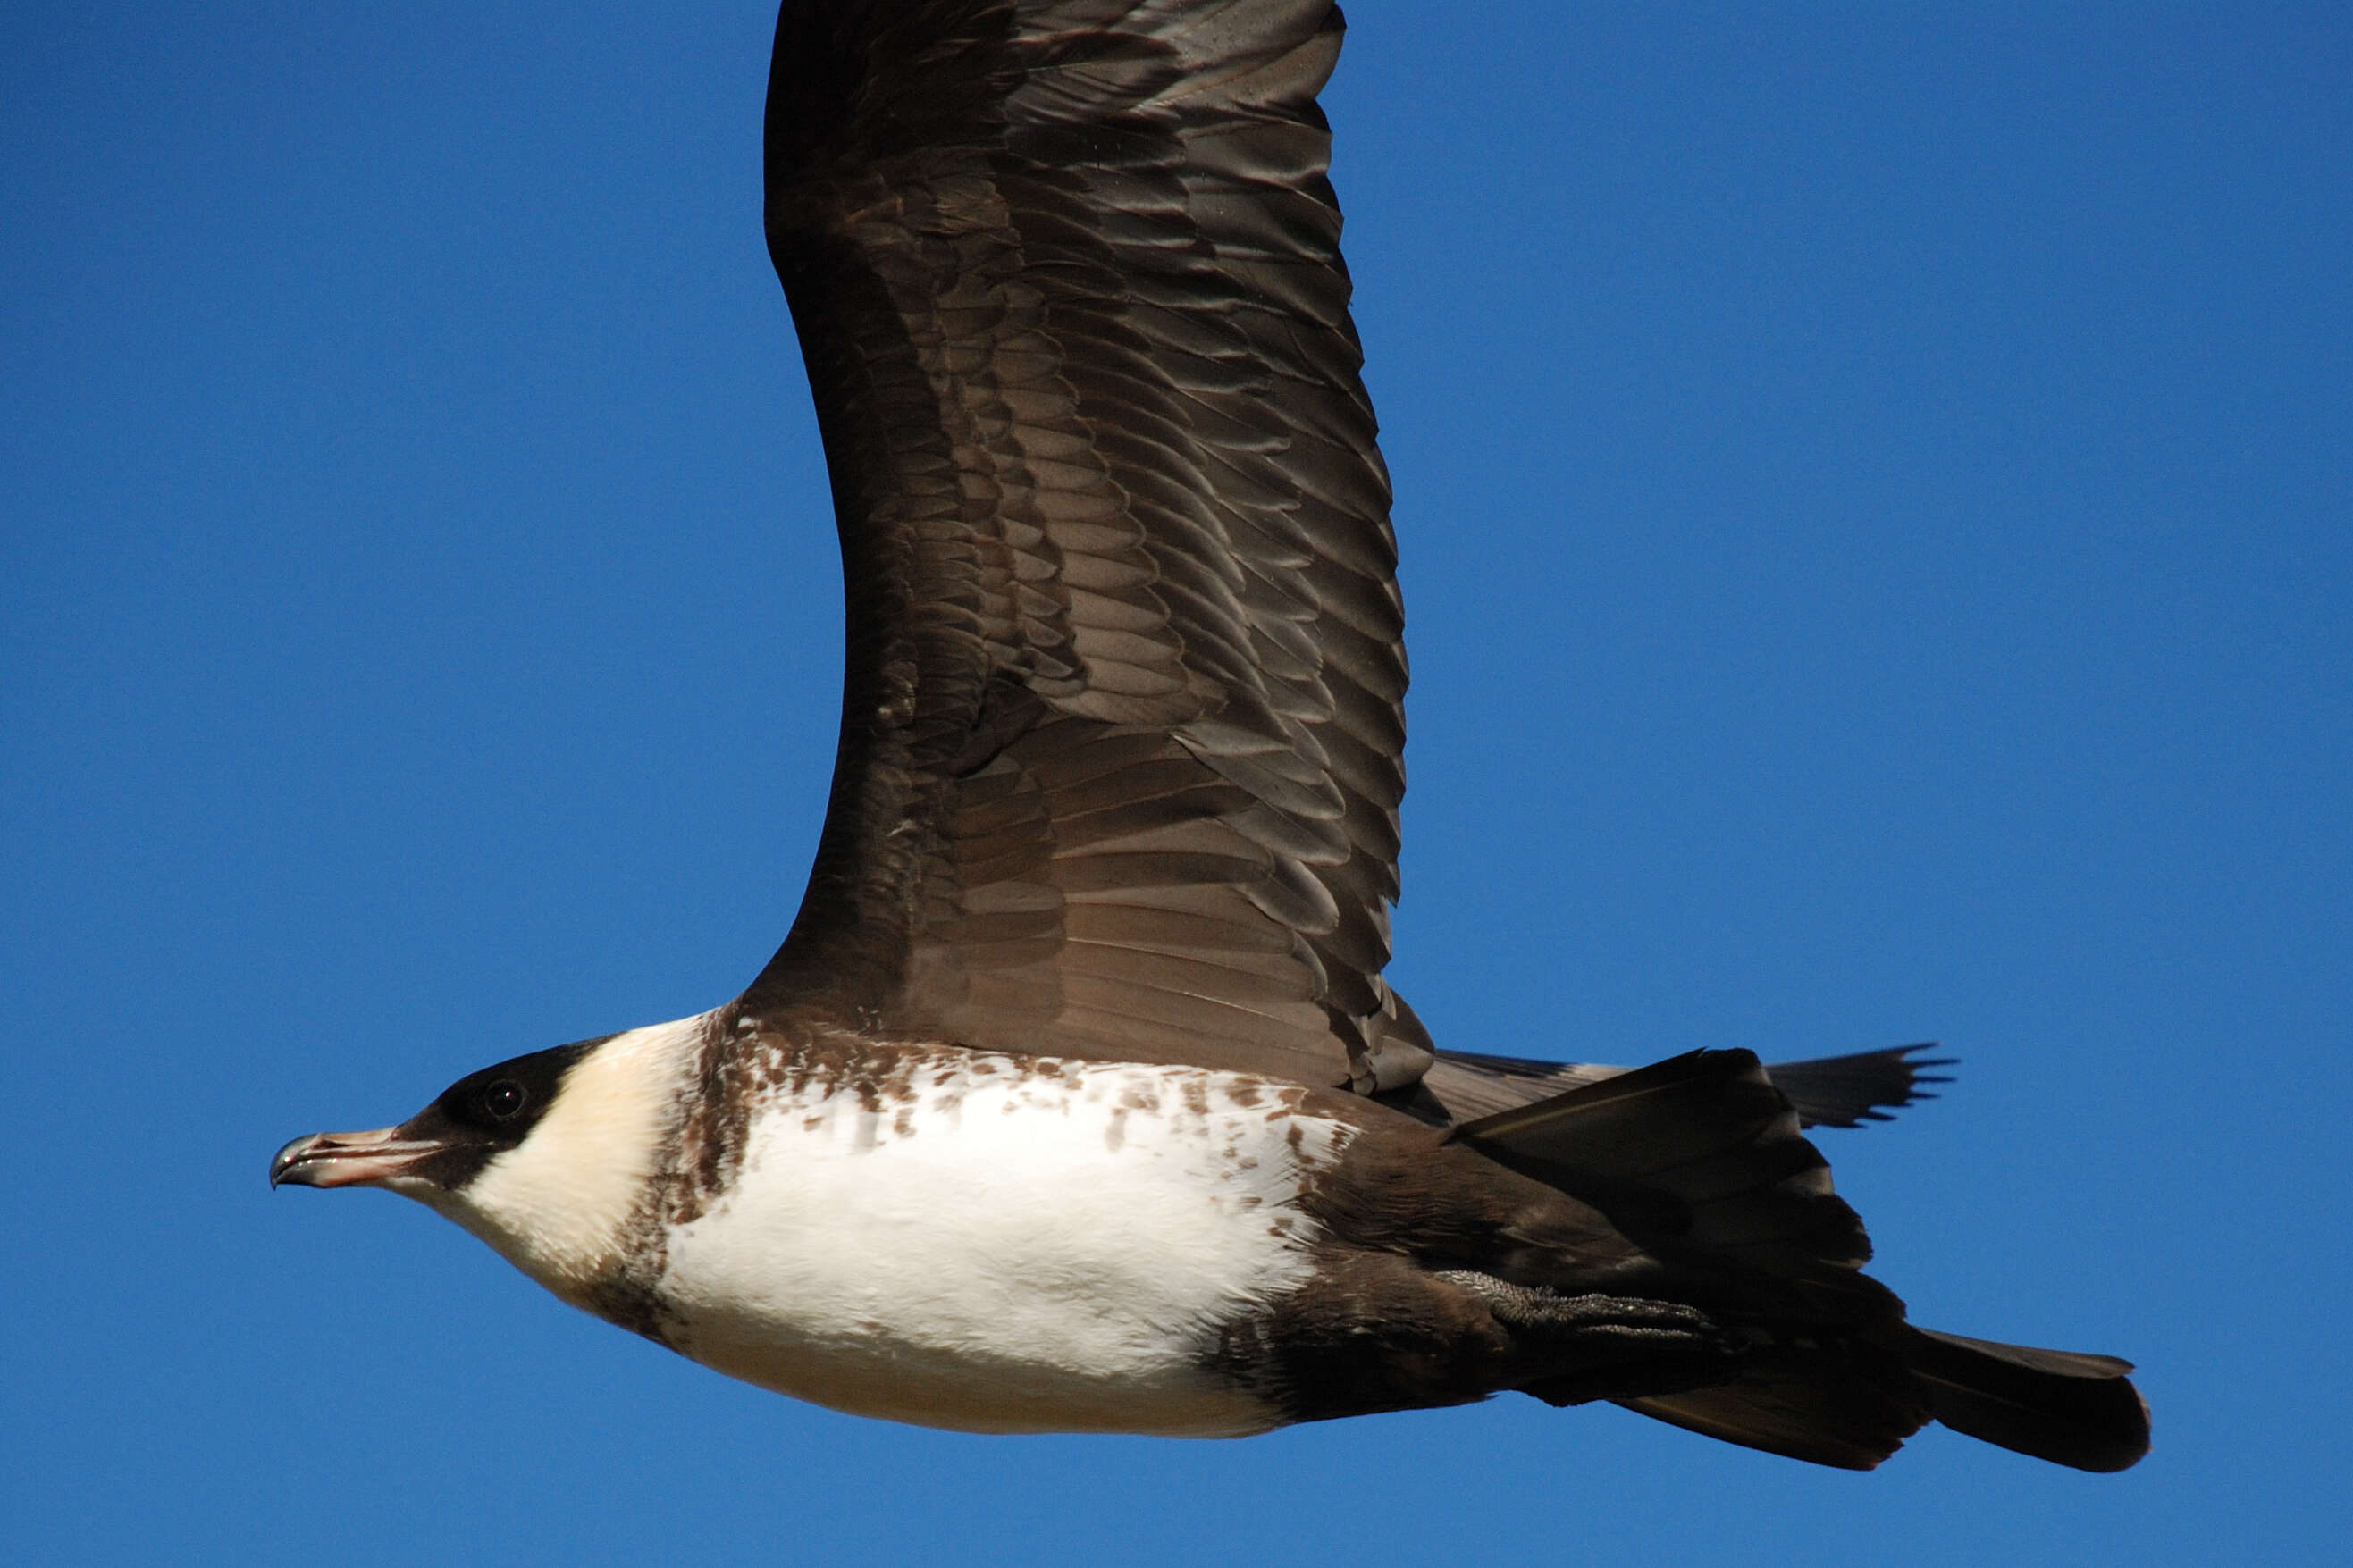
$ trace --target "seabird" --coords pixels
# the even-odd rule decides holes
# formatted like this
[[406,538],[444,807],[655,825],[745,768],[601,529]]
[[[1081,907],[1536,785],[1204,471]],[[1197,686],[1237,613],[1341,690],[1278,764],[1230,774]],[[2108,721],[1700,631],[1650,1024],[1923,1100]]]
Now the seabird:
[[399,1127],[298,1139],[275,1155],[272,1183],[391,1189],[463,1225],[556,1296],[730,1375],[839,1409],[950,1429],[1241,1436],[1297,1422],[1526,1394],[1560,1406],[1604,1399],[1711,1436],[1825,1465],[1872,1468],[1929,1420],[2061,1465],[2116,1470],[2146,1451],[2147,1411],[2118,1359],[1979,1342],[1917,1328],[1862,1266],[1869,1244],[1800,1125],[1880,1118],[1931,1080],[1919,1048],[1766,1068],[1746,1050],[1701,1050],[1633,1071],[1441,1051],[1383,977],[1395,896],[1406,670],[1387,478],[1363,386],[1318,92],[1337,58],[1343,20],[1327,0],[786,0],[778,25],[765,120],[765,227],[817,404],[846,570],[848,657],[838,768],[807,897],[782,948],[739,997],[703,1015],[522,1056],[465,1077]]

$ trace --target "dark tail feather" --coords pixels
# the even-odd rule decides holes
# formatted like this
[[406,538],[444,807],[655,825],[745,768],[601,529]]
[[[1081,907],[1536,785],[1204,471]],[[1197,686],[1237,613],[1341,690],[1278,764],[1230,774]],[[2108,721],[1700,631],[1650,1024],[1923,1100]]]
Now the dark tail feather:
[[1849,1343],[1761,1352],[1733,1383],[1714,1388],[1620,1401],[1627,1409],[1720,1440],[1824,1466],[1860,1470],[1874,1468],[1931,1418],[1931,1409],[1894,1357]]
[[1719,1387],[1619,1402],[1638,1413],[1718,1439],[1826,1466],[1872,1469],[1930,1418],[1972,1437],[2033,1458],[2093,1472],[2126,1469],[2145,1455],[2150,1443],[2147,1407],[2126,1375],[2130,1364],[2115,1358],[1984,1342],[1905,1326],[1900,1356],[1852,1343],[1762,1351],[1736,1382]]
[[1927,1330],[1913,1329],[1905,1353],[1914,1379],[1942,1425],[2005,1448],[2079,1469],[2106,1472],[2127,1468],[2146,1454],[2150,1444],[2147,1405],[2126,1376],[2132,1365],[2116,1358],[1985,1342]]

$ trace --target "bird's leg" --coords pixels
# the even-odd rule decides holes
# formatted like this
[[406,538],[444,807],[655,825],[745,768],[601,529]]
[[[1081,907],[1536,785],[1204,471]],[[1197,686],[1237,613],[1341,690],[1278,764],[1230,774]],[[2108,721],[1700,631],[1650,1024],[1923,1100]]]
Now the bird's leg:
[[1520,1344],[1537,1374],[1517,1384],[1523,1391],[1557,1405],[1656,1394],[1717,1385],[1736,1376],[1752,1342],[1748,1334],[1724,1327],[1697,1309],[1672,1301],[1596,1293],[1566,1295],[1546,1287],[1525,1287],[1476,1271],[1442,1271],[1436,1277],[1472,1293]]

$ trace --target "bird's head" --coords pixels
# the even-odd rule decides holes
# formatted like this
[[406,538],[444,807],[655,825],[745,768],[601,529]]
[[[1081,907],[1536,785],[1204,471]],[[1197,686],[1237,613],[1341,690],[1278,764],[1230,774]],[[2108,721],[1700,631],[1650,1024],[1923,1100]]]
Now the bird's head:
[[271,1185],[375,1186],[419,1201],[476,1235],[546,1288],[575,1304],[617,1264],[678,1124],[702,1021],[698,1017],[547,1049],[512,1058],[459,1079],[417,1113],[398,1125],[364,1131],[314,1134],[290,1142],[270,1161]]

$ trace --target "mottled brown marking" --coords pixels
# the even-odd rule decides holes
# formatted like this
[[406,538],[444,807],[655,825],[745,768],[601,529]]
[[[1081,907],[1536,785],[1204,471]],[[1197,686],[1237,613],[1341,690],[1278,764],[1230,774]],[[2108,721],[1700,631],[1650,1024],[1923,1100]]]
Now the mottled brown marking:
[[932,1043],[872,1040],[817,1021],[730,1016],[731,1008],[715,1017],[701,1051],[694,1091],[689,1095],[664,1183],[668,1222],[681,1225],[700,1216],[734,1178],[742,1161],[751,1123],[762,1107],[783,1100],[802,1102],[804,1125],[814,1131],[828,1114],[818,1102],[836,1096],[857,1107],[863,1120],[856,1133],[861,1147],[871,1146],[879,1119],[888,1114],[902,1134],[912,1130],[910,1116],[924,1081],[954,1080],[968,1072],[995,1070],[995,1066],[957,1047]]

